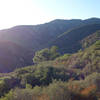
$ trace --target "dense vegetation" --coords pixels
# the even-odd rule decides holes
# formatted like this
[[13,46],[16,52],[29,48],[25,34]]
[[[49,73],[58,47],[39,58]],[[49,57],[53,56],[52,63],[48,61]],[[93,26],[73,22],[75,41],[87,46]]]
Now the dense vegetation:
[[[100,100],[100,40],[94,41],[93,39],[93,42],[91,42],[91,45],[87,46],[82,50],[80,50],[76,53],[72,54],[66,54],[62,55],[57,51],[59,51],[57,47],[55,46],[54,46],[50,48],[43,49],[39,51],[36,52],[34,57],[33,60],[35,63],[34,65],[25,67],[23,68],[16,69],[16,70],[10,73],[5,73],[0,74],[0,100]],[[92,38],[90,39],[88,39],[88,41],[92,40]],[[87,42],[87,37],[85,42]]]
[[94,43],[98,40],[100,40],[100,31],[98,31],[90,35],[82,40],[81,39],[81,44],[83,49],[88,47]]

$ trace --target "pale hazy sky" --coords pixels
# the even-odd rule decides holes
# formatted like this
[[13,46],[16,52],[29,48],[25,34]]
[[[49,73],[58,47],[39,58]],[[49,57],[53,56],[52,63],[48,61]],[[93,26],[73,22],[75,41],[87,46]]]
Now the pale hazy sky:
[[8,28],[17,25],[31,25],[44,23],[50,21],[54,19],[70,19],[74,18],[83,19],[91,17],[100,17],[100,0],[0,0],[0,29]]

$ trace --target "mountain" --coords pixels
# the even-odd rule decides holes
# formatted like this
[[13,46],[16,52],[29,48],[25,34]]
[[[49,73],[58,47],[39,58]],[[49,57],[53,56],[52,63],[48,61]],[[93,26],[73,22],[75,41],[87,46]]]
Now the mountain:
[[[58,19],[44,24],[36,25],[28,25],[16,26],[9,29],[1,30],[0,31],[0,49],[1,47],[0,54],[1,54],[0,61],[0,72],[7,72],[12,71],[16,68],[23,67],[26,65],[30,65],[33,64],[32,61],[35,51],[48,47],[53,46],[51,45],[56,45],[60,48],[60,52],[63,53],[73,53],[81,49],[81,45],[80,44],[81,40],[82,40],[91,34],[92,34],[98,30],[100,30],[100,19],[98,18],[90,18],[92,19],[81,20],[81,19],[63,20]],[[22,59],[21,61],[18,59]],[[8,49],[9,47],[9,51]]]
[[84,25],[93,24],[100,24],[100,19],[90,18],[92,19],[82,20],[78,19],[77,21],[77,19],[69,20],[59,20],[59,19],[52,21],[51,22],[39,25],[32,25],[34,26],[30,25],[16,26],[10,29],[2,30],[0,32],[0,40],[4,41],[7,40],[5,41],[10,41],[22,46],[26,48],[38,50],[37,49],[41,48],[40,49],[44,46],[46,45],[44,44],[49,44],[47,43],[53,40],[57,38],[55,37],[57,37],[63,33],[69,30],[74,29],[78,27],[80,27]]

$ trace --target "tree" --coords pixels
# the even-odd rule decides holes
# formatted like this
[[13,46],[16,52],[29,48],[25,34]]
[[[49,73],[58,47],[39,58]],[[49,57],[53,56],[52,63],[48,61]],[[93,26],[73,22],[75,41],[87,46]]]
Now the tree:
[[59,52],[58,54],[58,47],[56,46],[52,46],[50,49],[50,59],[53,60],[61,55],[60,54]]
[[71,94],[69,90],[67,88],[66,83],[62,82],[63,81],[58,81],[54,80],[53,83],[48,86],[46,92],[48,95],[50,99],[51,100],[71,100]]
[[58,52],[58,47],[54,46],[53,45],[50,49],[46,48],[36,52],[34,57],[33,60],[34,63],[37,63],[50,60],[54,60],[56,58],[60,55]]

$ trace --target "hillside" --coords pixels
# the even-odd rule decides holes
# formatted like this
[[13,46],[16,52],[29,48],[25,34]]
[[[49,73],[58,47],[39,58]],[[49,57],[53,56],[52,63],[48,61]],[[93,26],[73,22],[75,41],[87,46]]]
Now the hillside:
[[94,43],[98,40],[100,40],[100,31],[98,31],[90,35],[82,40],[81,41],[82,48],[87,48],[88,47]]
[[83,74],[86,75],[90,74],[94,72],[98,72],[99,74],[100,70],[100,40],[98,41],[94,44],[90,46],[89,47],[84,49],[83,51],[81,50],[76,53],[72,54],[73,55],[63,57],[63,55],[61,60],[61,57],[56,59],[55,62],[55,66],[63,66],[68,69],[73,71],[74,69],[76,72],[80,72],[79,71]]
[[28,49],[22,47],[12,42],[6,41],[0,41],[0,72],[9,72],[15,69],[20,67],[25,66],[32,64],[33,64],[32,61],[33,60],[29,58],[33,56],[32,51],[31,51]]
[[55,45],[59,47],[61,52],[64,53],[72,53],[76,52],[80,49],[82,48],[81,40],[82,40],[92,34],[98,30],[100,30],[100,24],[92,24],[83,26],[73,29],[69,30],[70,31],[65,32],[59,36],[54,41],[49,44],[51,45]]
[[[60,56],[53,60],[50,60],[50,59],[52,54],[53,57],[57,51],[55,51],[54,47],[49,49],[48,48],[49,52],[47,50],[47,48],[40,51],[39,57],[40,55],[42,59],[42,62],[38,61],[35,65],[24,67],[26,68],[20,68],[10,73],[2,74],[0,74],[0,98],[1,96],[0,100],[9,100],[20,100],[24,99],[31,100],[75,100],[99,100],[100,98],[100,61],[100,40],[99,40],[97,41],[88,47],[83,50],[78,51],[77,53],[71,54],[65,54]],[[48,60],[43,58],[49,58]],[[50,53],[51,55],[48,55],[47,54]],[[44,55],[42,54],[46,54],[47,55],[46,56]],[[34,55],[37,57],[37,54]],[[54,50],[55,52],[55,53],[53,52]],[[39,59],[38,57],[37,61]]]
[[51,22],[39,25],[32,25],[34,26],[30,25],[16,26],[10,29],[2,30],[0,32],[0,40],[5,41],[10,41],[15,43],[21,46],[31,49],[35,49],[37,50],[38,48],[42,48],[42,46],[43,46],[49,42],[55,39],[60,35],[65,32],[69,30],[74,29],[78,27],[80,27],[84,25],[93,24],[100,24],[100,20],[99,18],[95,19],[97,18],[90,18],[92,19],[83,20],[79,20],[75,19],[71,20],[58,20],[60,19],[52,21]]
[[[78,19],[68,20],[60,20],[58,19],[44,24],[38,25],[28,25],[16,26],[9,29],[1,30],[0,31],[0,48],[2,48],[2,50],[1,49],[0,54],[2,53],[2,55],[6,58],[1,57],[0,60],[0,72],[3,72],[13,71],[13,69],[15,69],[19,67],[23,67],[26,65],[31,65],[32,63],[32,61],[31,61],[34,55],[35,51],[48,47],[50,47],[53,45],[57,45],[60,49],[58,50],[62,53],[73,53],[81,49],[81,45],[80,42],[89,35],[92,34],[98,30],[100,30],[100,19],[98,18],[93,18],[89,19],[83,20]],[[27,64],[22,61],[18,60],[14,60],[15,59],[17,59],[17,55],[18,55],[18,59],[23,59],[23,57],[26,63],[26,58],[27,60]],[[19,48],[20,50],[18,51],[13,48]],[[5,48],[2,47],[2,43],[3,44]],[[7,48],[10,47],[9,52]],[[26,53],[24,53],[24,51],[29,51]],[[6,42],[10,43],[8,44],[4,43]],[[9,46],[7,47],[6,45],[8,45]],[[3,51],[4,51],[3,54],[2,51]],[[12,60],[9,59],[14,59]],[[14,51],[14,55],[13,53]],[[9,58],[8,56],[9,54]],[[24,54],[24,57],[23,56]]]

